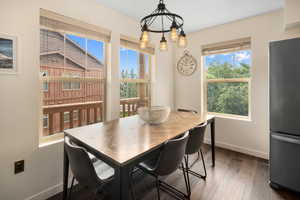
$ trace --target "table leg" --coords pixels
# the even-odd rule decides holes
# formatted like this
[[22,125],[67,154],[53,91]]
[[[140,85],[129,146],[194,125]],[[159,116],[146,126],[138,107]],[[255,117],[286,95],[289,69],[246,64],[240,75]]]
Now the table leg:
[[63,178],[63,200],[67,200],[68,194],[68,185],[69,169],[69,161],[65,148],[64,149],[64,163]]
[[111,191],[112,197],[113,200],[120,200],[121,198],[121,178],[120,171],[121,173],[120,167],[116,167],[115,169],[114,167],[114,177],[113,186]]
[[130,170],[131,168],[127,166],[122,166],[115,168],[115,170],[114,187],[112,195],[113,196],[113,200],[127,200],[131,199],[130,196],[131,190],[130,185],[130,181],[131,175],[130,177],[131,170]]
[[211,123],[211,140],[212,156],[212,165],[214,168],[215,164],[215,119],[213,119]]

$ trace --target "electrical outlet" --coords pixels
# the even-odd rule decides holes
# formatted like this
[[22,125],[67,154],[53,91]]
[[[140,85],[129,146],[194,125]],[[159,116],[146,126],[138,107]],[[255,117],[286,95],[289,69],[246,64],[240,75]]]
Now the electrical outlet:
[[21,161],[16,161],[14,164],[14,170],[15,174],[17,174],[23,172],[24,172],[24,168],[25,162],[24,160],[19,160]]

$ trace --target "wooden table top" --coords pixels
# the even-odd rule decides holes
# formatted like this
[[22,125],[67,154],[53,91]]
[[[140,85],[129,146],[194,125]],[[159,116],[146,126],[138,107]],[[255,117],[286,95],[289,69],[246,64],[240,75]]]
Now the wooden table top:
[[140,119],[137,115],[129,117],[114,120],[66,130],[65,133],[85,144],[90,148],[110,158],[119,164],[123,164],[132,159],[162,144],[166,141],[175,137],[193,128],[211,118],[211,116],[201,117],[201,115],[184,112],[171,112],[168,121],[159,125],[150,125]]

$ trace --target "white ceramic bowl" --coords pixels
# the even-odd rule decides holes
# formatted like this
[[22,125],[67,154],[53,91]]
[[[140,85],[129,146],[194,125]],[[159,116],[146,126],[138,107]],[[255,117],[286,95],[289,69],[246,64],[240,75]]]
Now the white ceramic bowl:
[[155,106],[151,107],[142,107],[138,108],[138,114],[140,118],[150,124],[155,124],[155,125],[163,123],[168,119],[171,109],[167,106]]

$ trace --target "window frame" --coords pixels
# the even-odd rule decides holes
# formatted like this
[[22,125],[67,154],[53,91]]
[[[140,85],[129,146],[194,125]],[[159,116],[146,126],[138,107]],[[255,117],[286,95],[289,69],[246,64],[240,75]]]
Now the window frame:
[[[201,61],[202,69],[201,67],[202,81],[203,79],[202,85],[203,85],[202,89],[203,93],[202,92],[203,100],[202,98],[203,103],[202,106],[207,114],[216,116],[222,118],[232,119],[239,120],[251,121],[252,117],[251,112],[251,98],[252,96],[251,89],[252,75],[253,77],[252,70],[252,49],[250,48],[245,48],[247,49],[238,50],[226,51],[226,53],[231,53],[241,51],[251,51],[251,62],[250,73],[250,77],[240,78],[223,78],[211,79],[207,79],[207,74],[205,70],[205,57],[209,55],[202,55],[201,57]],[[246,116],[234,114],[211,112],[208,111],[208,83],[248,83],[248,115]],[[225,53],[223,52],[219,53],[211,54],[210,55],[215,55]]]
[[[82,85],[80,81],[79,84],[79,88],[75,88],[71,87],[73,86],[71,79],[70,81],[67,81],[63,82],[62,87],[62,91],[77,91],[82,89]],[[70,73],[63,73],[63,76],[61,76],[65,78],[76,79],[80,79],[82,78],[80,74]],[[69,83],[70,84],[70,88],[65,88],[65,83]]]
[[[91,38],[85,37],[86,39],[99,41],[103,43],[103,62],[102,60],[103,68],[103,73],[104,77],[102,77],[100,81],[104,84],[103,87],[104,88],[103,93],[104,98],[103,100],[102,115],[102,120],[106,122],[107,114],[107,79],[108,62],[109,56],[109,52],[111,45],[111,44],[110,40],[106,40],[101,38]],[[43,98],[41,98],[41,103],[39,107],[41,111],[40,118],[39,116],[40,121],[39,126],[39,147],[43,147],[49,145],[62,141],[64,137],[64,132],[55,133],[55,134],[47,136],[44,136],[43,133],[44,126],[43,125],[43,117],[44,115],[48,115],[48,119],[47,128],[49,128],[49,115],[47,114],[43,114]],[[67,32],[60,31],[56,31],[46,27],[40,25],[39,30],[39,31],[44,30],[52,31],[57,32],[63,34],[65,38],[66,36]],[[41,83],[43,84],[46,82],[48,85],[48,89],[47,93],[49,90],[49,80],[52,78],[48,76],[46,77],[41,77]],[[80,89],[63,89],[63,83],[61,87],[62,91],[71,91],[76,90],[74,91],[81,90],[82,88],[82,84],[80,84]],[[74,121],[78,121],[79,119],[79,111],[77,110],[78,114],[78,118],[73,119]],[[42,87],[42,90],[39,90],[41,96],[43,91],[44,92]],[[83,77],[79,74],[78,78],[80,79]],[[39,64],[39,69],[37,70],[41,71],[40,66]],[[101,118],[98,114],[98,119]],[[62,79],[64,79],[64,75],[63,74]],[[65,40],[64,38],[64,42],[65,44]],[[49,73],[48,70],[47,73]],[[42,72],[44,71],[43,69]]]
[[63,119],[64,123],[69,123],[70,121],[70,112],[69,111],[65,111],[63,115],[64,121]]
[[[139,78],[141,77],[135,78],[122,78],[120,75],[120,64],[119,66],[119,70],[120,84],[123,83],[133,83],[137,84],[137,88],[139,88],[139,83],[140,84],[146,84],[147,90],[146,98],[148,101],[148,105],[151,106],[152,104],[152,71],[154,67],[153,62],[154,64],[155,55],[150,53],[146,52],[133,48],[126,46],[121,44],[119,48],[119,60],[121,60],[121,56],[120,51],[121,53],[121,48],[125,48],[126,49],[135,51],[139,54],[141,53],[148,56],[148,73],[146,77],[144,78]],[[120,107],[121,105],[121,101],[127,101],[133,99],[140,99],[139,89],[138,89],[137,93],[137,97],[129,98],[121,98],[121,95],[120,98]],[[120,115],[121,117],[121,112]]]

